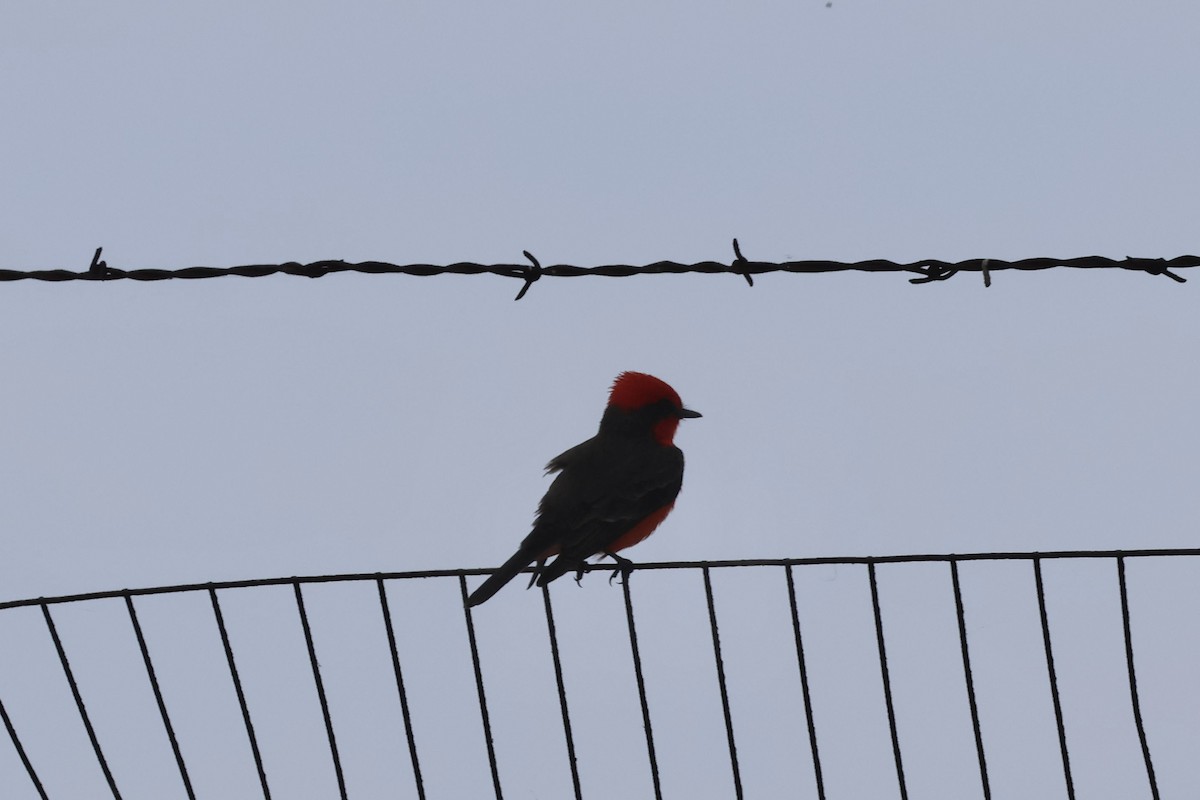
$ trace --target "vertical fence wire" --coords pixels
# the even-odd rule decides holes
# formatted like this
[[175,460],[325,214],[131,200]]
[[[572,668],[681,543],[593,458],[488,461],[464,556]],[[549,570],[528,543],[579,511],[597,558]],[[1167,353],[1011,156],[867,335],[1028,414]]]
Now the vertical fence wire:
[[459,580],[471,656],[474,672],[484,735],[496,800],[502,800],[502,793],[484,685],[471,609],[468,603],[466,576],[460,575]]
[[908,797],[891,687],[877,582],[875,562],[870,562],[868,566],[868,572],[882,682],[895,765],[901,800],[907,800]]
[[13,743],[15,749],[41,800],[49,800],[39,777],[27,755],[8,713],[2,701],[0,701],[0,719],[3,723]]
[[102,750],[76,681],[63,645],[47,604],[42,602],[41,606],[46,624],[49,631],[87,734],[106,781],[115,800],[121,800],[121,796],[109,766]]
[[244,724],[263,795],[264,800],[270,800],[271,796],[262,758],[243,688],[237,668],[230,640],[215,588],[209,587],[208,591],[215,618]]
[[409,753],[419,800],[425,800],[424,786],[416,747],[407,695],[403,678],[389,604],[383,578],[378,576],[376,580],[394,674],[396,682]]
[[955,606],[967,695],[978,760],[980,777],[984,800],[991,800],[991,792],[974,683],[969,651],[966,621],[961,589],[958,562],[951,559],[950,565]]
[[188,799],[195,800],[195,796],[189,775],[166,706],[133,601],[132,596],[126,594],[125,601],[130,619],[159,711]]
[[743,792],[730,706],[723,660],[721,652],[720,640],[709,567],[702,569],[718,682],[726,731],[735,795],[739,800],[743,797]]
[[1035,557],[1033,561],[1036,591],[1051,693],[1056,722],[1065,782],[1069,800],[1075,800],[1075,794],[1067,741],[1055,666],[1046,604],[1041,562],[1041,558]]
[[1125,560],[1123,556],[1118,556],[1117,563],[1125,651],[1133,714],[1153,800],[1159,800],[1160,796],[1142,716],[1134,660],[1126,576]]
[[790,610],[797,656],[806,721],[811,752],[818,800],[826,800],[810,691],[807,668],[796,597],[792,565],[788,564],[785,568]]
[[642,714],[647,746],[647,751],[655,799],[662,800],[661,785],[643,673],[637,636],[630,587],[630,577],[626,576],[622,583],[623,592],[631,650],[636,682]]
[[327,735],[329,747],[341,800],[348,800],[344,775],[323,680],[321,675],[310,625],[307,614],[300,583],[296,581],[293,585],[295,598],[303,630],[315,685]]
[[565,741],[575,800],[582,800],[581,787],[567,698],[556,630],[548,585],[542,585],[542,590],[548,634],[563,724]]

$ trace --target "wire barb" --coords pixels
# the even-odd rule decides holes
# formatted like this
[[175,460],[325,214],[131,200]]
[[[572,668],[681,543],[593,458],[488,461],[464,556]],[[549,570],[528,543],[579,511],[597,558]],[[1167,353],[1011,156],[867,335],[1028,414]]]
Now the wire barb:
[[930,261],[923,269],[916,270],[922,273],[923,277],[910,279],[910,284],[922,284],[937,281],[944,281],[954,276],[959,270],[943,262]]
[[753,279],[750,271],[750,263],[744,258],[739,245],[738,238],[733,238],[732,243],[735,255],[735,259],[731,265],[734,271],[737,272],[743,276],[751,288],[754,286]]
[[88,269],[87,275],[100,278],[102,280],[107,280],[110,276],[108,267],[106,262],[100,259],[102,251],[102,247],[97,247],[94,254]]
[[1128,262],[1137,262],[1140,266],[1130,267],[1133,269],[1139,269],[1151,275],[1164,275],[1179,283],[1183,283],[1187,280],[1171,272],[1166,265],[1166,260],[1161,258],[1155,259],[1138,259],[1127,256],[1125,260]]
[[522,252],[528,260],[532,262],[532,265],[525,268],[523,275],[525,283],[513,300],[518,301],[523,298],[532,284],[541,278],[543,272],[541,264],[536,257],[531,254],[527,249]]

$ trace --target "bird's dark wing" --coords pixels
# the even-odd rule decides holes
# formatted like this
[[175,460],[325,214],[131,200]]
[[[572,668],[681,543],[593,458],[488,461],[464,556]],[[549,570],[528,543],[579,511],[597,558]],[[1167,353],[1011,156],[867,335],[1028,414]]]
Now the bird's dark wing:
[[525,542],[540,552],[555,548],[560,557],[542,570],[538,583],[542,585],[581,565],[589,556],[606,551],[610,545],[649,516],[674,502],[681,488],[684,456],[678,448],[658,444],[596,438],[568,451],[550,463],[561,464],[561,471],[542,500],[533,530]]
[[560,454],[549,462],[546,472],[559,472],[541,502],[533,528],[516,552],[468,597],[469,607],[485,602],[529,564],[555,555],[559,556],[537,575],[541,586],[582,565],[589,556],[606,551],[610,545],[652,514],[673,503],[680,490],[684,465],[682,452],[676,447],[618,438],[596,436]]
[[545,468],[545,473],[549,474],[562,471],[567,467],[582,460],[586,462],[592,453],[600,447],[597,443],[597,437],[593,437],[567,450],[550,460]]

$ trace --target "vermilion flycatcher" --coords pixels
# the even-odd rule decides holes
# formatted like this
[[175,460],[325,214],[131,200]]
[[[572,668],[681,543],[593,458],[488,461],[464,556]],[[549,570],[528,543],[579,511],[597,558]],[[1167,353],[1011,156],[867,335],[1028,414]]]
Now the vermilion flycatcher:
[[[624,372],[615,379],[597,435],[550,460],[546,473],[559,472],[540,503],[531,533],[523,540],[517,552],[468,597],[468,607],[484,603],[531,562],[539,563],[534,578],[540,587],[575,569],[581,576],[586,558],[603,553],[626,565],[628,561],[614,554],[647,538],[668,515],[681,488],[684,465],[683,453],[672,443],[680,419],[701,417],[699,413],[684,408],[678,394],[664,381],[644,373]],[[547,566],[544,562],[553,555],[558,557]]]

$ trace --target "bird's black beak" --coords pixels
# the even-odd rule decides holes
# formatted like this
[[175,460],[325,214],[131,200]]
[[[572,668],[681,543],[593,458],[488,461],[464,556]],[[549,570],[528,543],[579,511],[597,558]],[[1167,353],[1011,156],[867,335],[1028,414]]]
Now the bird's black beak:
[[681,408],[679,414],[679,418],[698,418],[703,417],[701,413],[689,409]]

